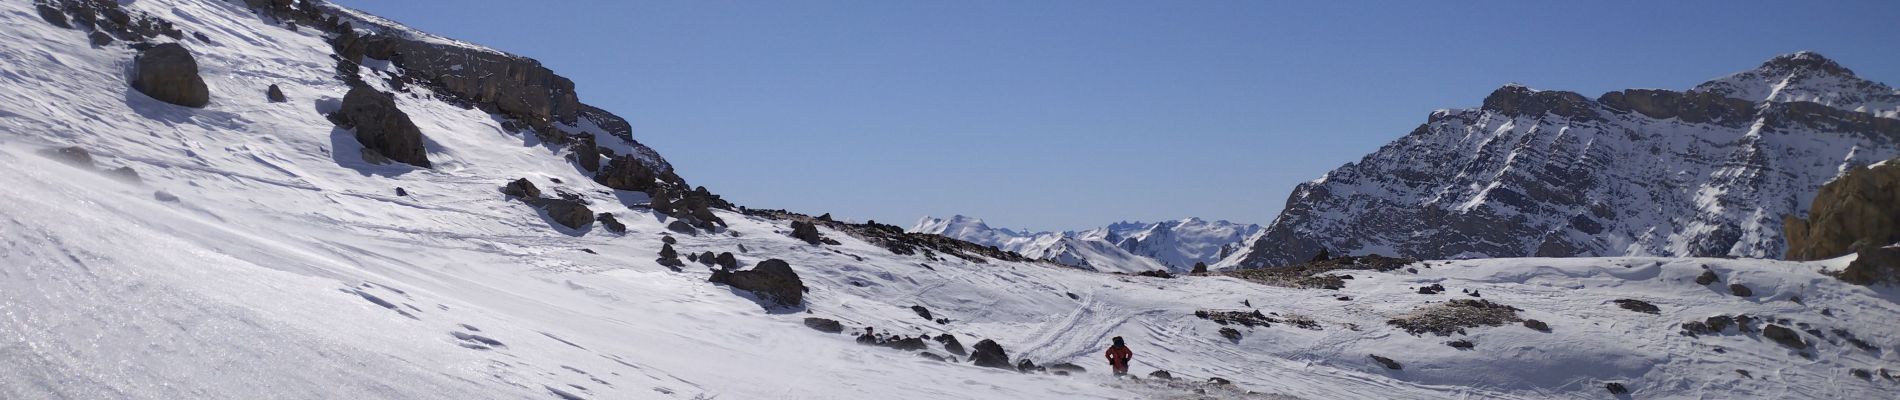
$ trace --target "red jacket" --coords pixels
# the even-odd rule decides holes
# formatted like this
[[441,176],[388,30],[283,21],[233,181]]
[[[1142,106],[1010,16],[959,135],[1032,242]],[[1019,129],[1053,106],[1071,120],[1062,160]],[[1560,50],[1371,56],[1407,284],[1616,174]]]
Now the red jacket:
[[1117,345],[1111,347],[1104,353],[1111,365],[1125,365],[1132,357],[1132,352],[1125,346]]

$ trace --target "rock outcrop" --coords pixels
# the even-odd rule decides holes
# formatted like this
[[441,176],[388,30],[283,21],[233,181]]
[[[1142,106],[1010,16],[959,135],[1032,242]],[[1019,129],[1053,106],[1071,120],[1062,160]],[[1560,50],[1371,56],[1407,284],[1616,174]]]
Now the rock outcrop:
[[341,107],[331,118],[340,126],[355,129],[355,138],[367,149],[383,157],[419,167],[428,168],[432,165],[427,157],[422,134],[406,113],[397,107],[391,95],[362,84],[351,88],[344,97]]
[[1900,158],[1869,167],[1851,167],[1841,176],[1820,187],[1813,197],[1806,220],[1792,215],[1784,217],[1784,227],[1788,244],[1787,260],[1815,260],[1843,256],[1868,248],[1882,247],[1900,242]]
[[973,345],[973,351],[969,357],[973,364],[982,367],[1005,369],[1015,369],[1004,349],[998,344],[992,340],[985,339]]
[[177,43],[164,43],[140,51],[134,61],[136,77],[131,84],[138,91],[158,100],[186,107],[201,108],[209,104],[209,93],[207,85],[200,75],[196,60],[189,50]]
[[734,288],[748,291],[782,306],[797,306],[803,304],[802,297],[807,288],[785,260],[767,259],[749,270],[737,271],[726,269],[715,270],[709,279],[710,282],[725,284]]

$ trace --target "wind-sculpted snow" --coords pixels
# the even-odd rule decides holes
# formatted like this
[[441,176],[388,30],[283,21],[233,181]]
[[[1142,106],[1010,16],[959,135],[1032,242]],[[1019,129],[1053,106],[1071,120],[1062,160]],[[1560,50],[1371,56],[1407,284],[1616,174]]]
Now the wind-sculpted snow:
[[[1219,267],[1271,267],[1305,261],[1323,249],[1339,254],[1443,258],[1622,255],[1780,257],[1785,249],[1781,217],[1802,214],[1815,190],[1849,166],[1873,163],[1900,155],[1900,121],[1853,110],[1874,110],[1893,95],[1891,88],[1852,77],[1850,72],[1810,52],[1776,58],[1758,69],[1707,83],[1688,93],[1648,90],[1615,91],[1595,101],[1573,93],[1535,90],[1513,84],[1496,90],[1479,109],[1437,110],[1418,128],[1363,158],[1295,188],[1280,216],[1243,253],[1225,260]],[[1773,83],[1775,96],[1754,89]]]
[[[494,114],[453,104],[424,87],[395,92],[395,102],[425,134],[432,170],[361,161],[355,141],[321,115],[349,90],[334,74],[329,45],[313,29],[290,30],[232,3],[213,0],[141,0],[124,6],[164,17],[210,42],[190,42],[215,101],[198,110],[157,102],[130,90],[121,67],[133,52],[123,46],[90,47],[83,31],[43,23],[29,2],[0,2],[0,165],[0,322],[0,399],[500,398],[671,399],[1034,399],[1197,398],[1196,388],[1215,398],[1399,399],[1597,397],[1613,381],[1643,398],[1884,398],[1893,382],[1852,377],[1851,370],[1892,370],[1900,316],[1892,290],[1846,285],[1819,273],[1849,260],[1806,262],[1657,258],[1533,259],[1434,262],[1381,272],[1350,270],[1340,290],[1284,288],[1222,276],[1159,278],[1102,274],[1038,262],[900,254],[821,224],[818,231],[839,243],[814,245],[791,237],[789,222],[716,210],[729,226],[689,236],[666,229],[670,219],[624,201],[522,131],[504,129]],[[935,361],[804,327],[807,317],[835,319],[847,333],[870,326],[901,335],[951,333],[966,343],[994,340],[1015,360],[1086,366],[1078,375],[1030,374]],[[706,281],[712,272],[692,262],[677,272],[654,259],[670,235],[679,254],[726,253],[748,269],[767,259],[783,259],[805,285],[803,313],[765,307],[741,293]],[[1463,294],[1465,288],[1549,325],[1549,333],[1511,325],[1470,328],[1456,339],[1406,334],[1386,321]],[[565,193],[626,224],[626,234],[560,228],[496,190],[524,176],[546,193]],[[1790,320],[1819,329],[1822,337],[1795,330],[1810,348],[1798,351],[1747,332],[1683,337],[1679,324],[1719,314]],[[1281,321],[1313,321],[1319,330],[1284,324],[1246,328],[1237,342],[1221,337],[1219,323],[1194,317],[1195,310],[1256,310]],[[1181,381],[1113,380],[1099,356],[1109,337],[1127,337],[1138,376],[1165,369]],[[86,148],[95,166],[80,168],[40,155],[41,149]],[[1623,311],[1612,302],[1633,297],[1659,306],[1655,315]],[[139,182],[115,179],[97,170],[126,165],[138,171]],[[1693,284],[1705,266],[1720,275],[1722,285]],[[290,101],[272,104],[262,93],[279,84]],[[1234,390],[1190,384],[1216,377],[1232,381]],[[1832,329],[1847,331],[1879,350],[1854,346]],[[1753,288],[1750,298],[1728,294],[1728,282]],[[1376,364],[1372,353],[1404,365],[1398,371]],[[922,319],[911,307],[923,306],[944,323]],[[1414,288],[1435,284],[1448,290],[1427,296]],[[1469,351],[1442,345],[1447,340],[1468,340]]]

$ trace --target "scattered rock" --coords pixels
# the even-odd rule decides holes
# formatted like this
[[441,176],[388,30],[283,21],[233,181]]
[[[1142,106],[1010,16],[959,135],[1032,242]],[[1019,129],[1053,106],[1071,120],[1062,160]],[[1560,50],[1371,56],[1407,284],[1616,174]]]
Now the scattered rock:
[[905,337],[882,341],[879,345],[897,350],[908,351],[924,350],[927,346],[922,337]]
[[941,343],[946,351],[959,356],[965,356],[968,354],[966,350],[956,337],[950,334],[946,333],[935,336],[934,340]]
[[1045,369],[1056,372],[1079,373],[1085,373],[1087,372],[1086,368],[1080,366],[1072,363],[1065,362],[1045,366]]
[[1739,283],[1735,283],[1728,286],[1732,294],[1739,297],[1752,297],[1753,295],[1752,290],[1745,286]]
[[1417,293],[1420,294],[1437,294],[1442,292],[1446,290],[1441,284],[1434,284],[1432,285],[1418,288]]
[[969,358],[975,365],[983,367],[1006,369],[1010,369],[1014,367],[1010,362],[1005,350],[998,344],[992,340],[985,339],[974,345],[973,350]]
[[1020,360],[1015,367],[1017,371],[1025,373],[1038,371],[1042,369],[1026,357]]
[[662,235],[662,242],[665,244],[677,244],[679,240],[669,235]]
[[1453,299],[1446,302],[1426,305],[1407,314],[1387,321],[1388,325],[1399,327],[1414,335],[1430,333],[1440,336],[1448,336],[1454,333],[1464,334],[1466,328],[1485,326],[1501,326],[1507,323],[1522,321],[1517,316],[1517,308],[1485,300],[1461,299]]
[[287,98],[280,88],[277,84],[271,84],[267,90],[267,100],[273,103],[280,103],[287,102]]
[[341,107],[335,114],[334,120],[342,127],[355,129],[355,139],[368,150],[372,150],[382,157],[420,167],[429,168],[431,164],[427,157],[421,132],[405,112],[398,108],[391,95],[362,84],[351,88],[344,97]]
[[590,134],[580,134],[574,136],[574,142],[569,146],[572,150],[576,161],[583,170],[588,171],[598,171],[601,166],[601,152],[598,146],[594,135]]
[[915,305],[909,308],[921,317],[927,320],[933,319],[931,312],[923,306],[919,305]]
[[1222,325],[1235,324],[1251,327],[1270,327],[1271,323],[1282,322],[1265,315],[1257,310],[1249,311],[1228,311],[1206,310],[1197,310],[1194,315],[1199,318],[1209,320]]
[[192,35],[194,38],[203,43],[212,44],[213,42],[209,37],[200,32],[193,32]]
[[1628,390],[1623,384],[1615,382],[1607,383],[1605,387],[1612,395],[1620,395],[1627,394],[1630,392]]
[[1865,369],[1855,368],[1850,370],[1850,374],[1855,377],[1865,380],[1871,380],[1873,376],[1871,372]]
[[87,35],[90,44],[95,48],[109,46],[115,41],[110,35],[100,31],[94,31]]
[[1219,386],[1231,385],[1233,383],[1229,380],[1224,378],[1218,377],[1211,377],[1207,380],[1207,384]]
[[1708,317],[1704,322],[1711,333],[1722,333],[1730,326],[1735,324],[1735,319],[1726,315],[1718,315],[1716,316]]
[[161,190],[159,191],[155,191],[153,196],[155,200],[163,202],[176,202],[180,199],[176,196],[167,192]]
[[943,356],[932,353],[927,351],[918,353],[919,357],[935,361],[942,362],[948,361]]
[[1735,372],[1739,374],[1748,379],[1753,379],[1752,375],[1749,371],[1742,369],[1736,369]]
[[1141,276],[1160,278],[1167,279],[1171,279],[1175,277],[1172,274],[1165,270],[1152,270],[1150,271],[1145,271],[1137,273],[1136,275]]
[[503,194],[509,196],[526,199],[535,199],[541,197],[541,191],[530,181],[525,178],[520,178],[505,185],[502,189]]
[[715,264],[715,255],[709,251],[705,251],[696,256],[696,261],[702,264],[710,266]]
[[43,2],[35,2],[35,7],[38,14],[43,20],[55,26],[62,28],[73,28],[68,21],[66,14],[60,10],[49,5]]
[[1231,341],[1237,342],[1242,339],[1241,333],[1237,330],[1231,327],[1223,327],[1219,329],[1219,334]]
[[1762,331],[1763,336],[1785,346],[1799,350],[1806,349],[1809,345],[1800,338],[1798,333],[1794,330],[1779,325],[1769,324]]
[[1204,275],[1208,273],[1208,269],[1207,265],[1203,262],[1196,262],[1194,266],[1190,269],[1190,274],[1197,275]]
[[791,223],[792,231],[790,236],[801,240],[813,245],[817,245],[821,243],[823,238],[813,223],[802,221],[794,221]]
[[601,223],[609,232],[618,234],[627,232],[627,227],[622,223],[611,213],[600,213],[596,215],[596,221]]
[[1399,363],[1389,358],[1380,356],[1375,354],[1369,354],[1369,357],[1376,362],[1391,370],[1402,370],[1402,365]]
[[1471,349],[1475,347],[1475,343],[1474,343],[1467,339],[1461,339],[1445,343],[1451,347],[1461,349]]
[[395,189],[395,194],[400,197],[404,197],[408,196],[408,192],[403,188],[402,187],[398,187],[396,188]]
[[1651,314],[1659,314],[1660,310],[1657,306],[1641,300],[1629,299],[1619,299],[1614,301],[1622,308],[1633,311]]
[[[618,190],[647,192],[651,195],[659,175],[636,158],[632,156],[624,156],[611,159],[604,168],[600,169],[594,178],[597,183]],[[654,199],[659,200],[660,196],[655,195]]]
[[1695,278],[1695,282],[1699,285],[1707,286],[1720,279],[1712,270],[1705,269],[1702,274]]
[[806,289],[799,277],[785,261],[777,259],[768,259],[755,266],[751,270],[735,271],[729,268],[714,271],[709,281],[716,283],[722,283],[738,289],[749,291],[783,306],[796,306],[802,304],[802,297]]
[[1523,322],[1523,326],[1527,328],[1542,332],[1551,332],[1550,327],[1546,323],[1539,320],[1532,319],[1528,319]]
[[714,259],[714,264],[727,269],[734,269],[738,268],[738,262],[731,252],[721,252]]
[[1148,374],[1149,377],[1155,379],[1170,380],[1175,379],[1170,372],[1165,370],[1155,370]]

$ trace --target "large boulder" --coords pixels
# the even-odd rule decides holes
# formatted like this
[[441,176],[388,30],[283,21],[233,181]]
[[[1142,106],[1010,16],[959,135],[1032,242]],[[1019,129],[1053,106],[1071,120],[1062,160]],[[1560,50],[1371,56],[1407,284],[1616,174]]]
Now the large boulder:
[[1806,219],[1784,216],[1785,236],[1788,242],[1788,250],[1785,258],[1792,260],[1813,260],[1834,258],[1870,248],[1877,248],[1900,242],[1900,160],[1891,160],[1877,166],[1862,168],[1851,168],[1843,175],[1823,185],[1816,193]]
[[1879,247],[1867,246],[1856,253],[1858,256],[1839,275],[1840,279],[1847,282],[1864,285],[1869,285],[1879,283],[1900,284],[1900,245]]
[[595,214],[584,204],[576,200],[564,199],[542,199],[539,204],[555,222],[572,229],[581,229],[591,225],[594,221]]
[[136,75],[132,85],[136,90],[160,101],[188,107],[201,108],[207,105],[209,101],[208,88],[199,73],[197,62],[189,50],[177,43],[163,43],[140,51],[134,60]]
[[424,148],[422,134],[406,113],[398,108],[392,96],[367,86],[359,85],[352,87],[343,99],[341,107],[334,119],[346,127],[355,129],[355,138],[366,148],[372,150],[389,159],[425,168],[431,167]]
[[748,291],[783,306],[796,306],[802,304],[803,293],[807,290],[798,276],[785,261],[777,259],[769,259],[759,263],[752,270],[734,271],[727,269],[716,270],[709,279],[712,282],[725,284],[735,288]]
[[574,135],[574,143],[571,145],[575,159],[582,169],[589,171],[596,171],[600,169],[601,153],[594,136],[590,134]]
[[993,340],[985,339],[974,345],[973,350],[969,357],[976,366],[1004,369],[1014,369],[1015,365],[1010,362],[1009,358],[1003,348]]

